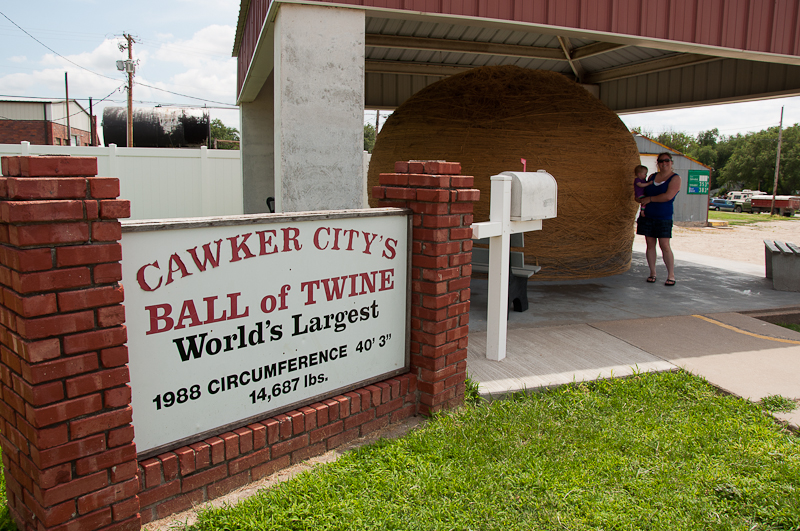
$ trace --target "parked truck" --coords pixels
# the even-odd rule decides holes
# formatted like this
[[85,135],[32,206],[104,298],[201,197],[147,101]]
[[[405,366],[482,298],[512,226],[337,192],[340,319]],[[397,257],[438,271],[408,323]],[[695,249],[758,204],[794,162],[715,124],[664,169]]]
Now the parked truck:
[[727,194],[726,199],[731,200],[734,204],[734,212],[740,213],[744,211],[751,212],[751,207],[749,203],[745,204],[746,201],[750,199],[754,195],[760,195],[764,192],[746,189],[739,191],[732,191]]
[[[790,217],[794,215],[800,208],[800,197],[794,196],[775,196],[775,203],[774,205],[776,213],[783,216]],[[743,206],[746,211],[751,209],[752,212],[757,214],[763,212],[770,213],[772,205],[772,195],[759,195],[753,196],[745,201]]]

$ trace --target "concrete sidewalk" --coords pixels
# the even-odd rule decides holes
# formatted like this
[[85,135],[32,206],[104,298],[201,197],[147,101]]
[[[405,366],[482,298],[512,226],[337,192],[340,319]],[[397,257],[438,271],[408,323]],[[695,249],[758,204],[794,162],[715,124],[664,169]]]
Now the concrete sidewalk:
[[[720,389],[756,401],[766,396],[778,394],[800,400],[800,334],[742,313],[778,309],[778,314],[800,314],[800,298],[797,293],[774,291],[761,268],[747,264],[684,254],[676,254],[676,287],[665,287],[663,263],[659,267],[659,283],[645,283],[648,272],[643,252],[634,251],[631,270],[621,275],[597,279],[530,283],[528,291],[531,309],[523,313],[510,312],[507,358],[499,363],[485,359],[486,280],[473,279],[468,358],[468,370],[483,394],[500,395],[510,392],[584,380],[629,375],[636,371],[665,371],[680,367],[703,377]],[[800,409],[791,413],[775,415],[797,428],[800,423]]]

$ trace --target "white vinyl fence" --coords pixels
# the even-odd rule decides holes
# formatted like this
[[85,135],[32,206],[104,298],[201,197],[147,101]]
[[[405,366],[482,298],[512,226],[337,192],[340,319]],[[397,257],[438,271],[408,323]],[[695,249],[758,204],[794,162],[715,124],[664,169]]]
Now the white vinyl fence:
[[154,219],[236,215],[243,214],[243,196],[240,151],[228,150],[208,150],[205,146],[199,149],[137,148],[118,147],[114,144],[105,147],[33,145],[24,141],[20,144],[0,144],[0,156],[55,155],[90,156],[97,157],[99,176],[120,178],[121,198],[131,200],[131,219]]

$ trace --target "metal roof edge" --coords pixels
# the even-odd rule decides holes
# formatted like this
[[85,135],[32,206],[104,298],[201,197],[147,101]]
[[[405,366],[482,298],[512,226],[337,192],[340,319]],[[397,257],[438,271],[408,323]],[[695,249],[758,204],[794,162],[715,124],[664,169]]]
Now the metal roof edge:
[[712,171],[714,168],[707,165],[679,151],[669,147],[640,133],[632,132],[633,135],[637,135],[663,148],[667,151],[671,152],[675,154],[683,157],[691,161]]
[[[685,53],[704,53],[723,57],[756,60],[773,63],[800,65],[800,56],[757,51],[711,45],[630,34],[617,33],[572,27],[494,18],[459,15],[455,14],[370,6],[359,4],[306,0],[271,0],[267,12],[271,12],[274,4],[280,2],[361,9],[371,12],[381,12],[389,14],[410,16],[416,18],[444,18],[469,21],[473,23],[496,24],[507,29],[509,25],[524,28],[536,28],[548,34],[570,35],[575,34],[607,42],[656,48]],[[253,0],[242,0],[240,10],[233,50],[233,56],[237,56],[240,46],[249,7]]]

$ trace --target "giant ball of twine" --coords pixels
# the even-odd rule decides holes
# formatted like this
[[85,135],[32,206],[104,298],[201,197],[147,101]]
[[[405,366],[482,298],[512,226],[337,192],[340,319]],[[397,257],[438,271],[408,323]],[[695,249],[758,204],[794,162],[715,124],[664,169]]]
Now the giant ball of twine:
[[509,66],[477,68],[439,81],[418,92],[399,107],[387,120],[377,138],[369,168],[368,179],[370,189],[378,184],[379,173],[392,173],[395,161],[418,160],[443,160],[462,163],[462,174],[475,176],[475,187],[481,190],[481,199],[475,206],[475,222],[489,219],[490,177],[505,171],[522,171],[521,159],[527,159],[527,171],[545,170],[554,176],[558,184],[557,217],[543,221],[543,230],[524,233],[526,263],[540,265],[543,269],[530,280],[578,279],[598,277],[622,273],[630,268],[633,237],[633,224],[637,206],[633,198],[633,170],[640,160],[635,141],[617,115],[583,88],[560,74]]

